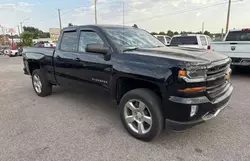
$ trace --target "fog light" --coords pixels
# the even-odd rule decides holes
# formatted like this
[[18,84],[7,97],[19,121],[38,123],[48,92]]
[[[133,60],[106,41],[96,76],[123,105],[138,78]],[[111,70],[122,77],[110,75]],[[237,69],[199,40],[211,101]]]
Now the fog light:
[[196,114],[198,109],[198,105],[191,105],[190,117],[192,117]]

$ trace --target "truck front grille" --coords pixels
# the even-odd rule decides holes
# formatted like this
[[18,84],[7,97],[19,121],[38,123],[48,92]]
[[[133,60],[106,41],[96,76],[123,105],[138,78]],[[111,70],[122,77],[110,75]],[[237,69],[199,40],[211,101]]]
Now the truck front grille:
[[226,73],[227,74],[231,72],[230,66],[231,60],[229,59],[227,59],[219,62],[215,62],[208,66],[207,77],[207,88],[206,92],[209,99],[212,101],[226,93],[230,86],[231,85],[229,81],[226,77]]

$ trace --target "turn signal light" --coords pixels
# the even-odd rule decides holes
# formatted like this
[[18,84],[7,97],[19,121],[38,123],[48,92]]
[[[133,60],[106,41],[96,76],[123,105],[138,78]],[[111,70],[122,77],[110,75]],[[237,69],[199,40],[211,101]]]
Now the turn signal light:
[[185,70],[179,70],[178,73],[179,76],[186,76],[186,74],[187,74]]
[[186,88],[182,90],[177,90],[180,92],[196,92],[203,91],[207,88],[205,87],[195,87],[193,88]]

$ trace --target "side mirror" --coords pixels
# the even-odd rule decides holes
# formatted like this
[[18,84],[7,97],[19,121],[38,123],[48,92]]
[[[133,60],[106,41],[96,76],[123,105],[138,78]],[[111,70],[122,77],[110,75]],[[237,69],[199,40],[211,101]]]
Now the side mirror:
[[105,54],[108,54],[110,52],[110,48],[109,47],[105,47],[104,44],[94,43],[90,44],[87,44],[86,51],[87,52],[99,53],[107,55]]

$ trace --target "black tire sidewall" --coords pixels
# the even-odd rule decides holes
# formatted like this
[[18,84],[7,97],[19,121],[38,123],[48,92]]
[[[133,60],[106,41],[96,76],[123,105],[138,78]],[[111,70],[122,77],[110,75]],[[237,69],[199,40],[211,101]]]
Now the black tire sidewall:
[[[33,88],[37,95],[43,97],[51,94],[52,90],[52,85],[48,82],[46,78],[39,69],[37,69],[33,71],[32,74],[32,84]],[[34,86],[33,79],[34,79],[34,75],[38,75],[42,85],[41,91],[39,94],[36,90]]]
[[[149,141],[153,139],[157,136],[159,135],[163,128],[163,119],[161,107],[161,103],[159,97],[153,92],[147,89],[135,89],[137,90],[133,90],[124,95],[121,101],[119,106],[120,110],[120,115],[122,123],[126,129],[131,135],[140,140],[147,141]],[[135,132],[130,128],[126,122],[124,115],[124,108],[126,103],[132,99],[137,99],[143,102],[148,108],[149,109],[152,116],[152,126],[149,132],[145,134],[142,134],[142,135]]]

